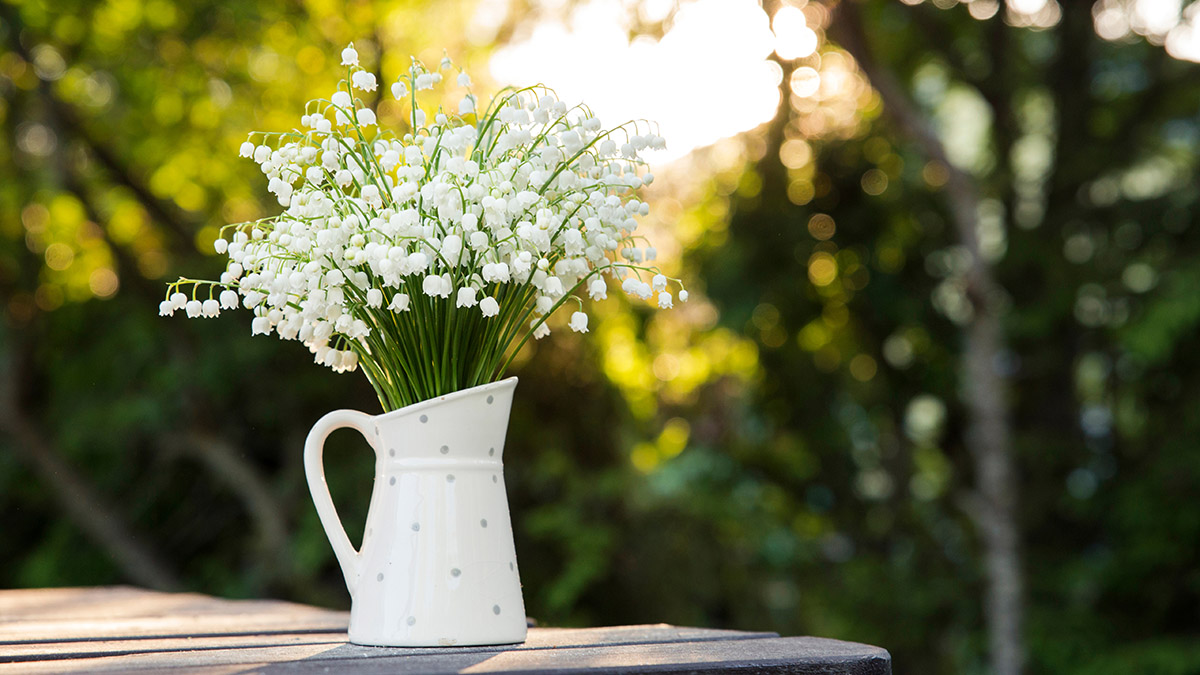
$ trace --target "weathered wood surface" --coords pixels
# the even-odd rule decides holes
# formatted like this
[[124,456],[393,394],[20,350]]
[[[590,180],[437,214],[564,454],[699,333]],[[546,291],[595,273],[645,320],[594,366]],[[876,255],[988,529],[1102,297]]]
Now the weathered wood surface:
[[0,591],[0,672],[110,672],[182,670],[211,673],[289,672],[432,673],[543,672],[547,673],[684,672],[805,673],[867,675],[890,675],[890,655],[883,649],[855,643],[808,637],[782,638],[774,634],[654,625],[580,629],[532,628],[525,644],[500,647],[422,648],[380,648],[351,645],[346,640],[347,613],[272,600],[233,601],[186,593],[166,594],[125,587]]

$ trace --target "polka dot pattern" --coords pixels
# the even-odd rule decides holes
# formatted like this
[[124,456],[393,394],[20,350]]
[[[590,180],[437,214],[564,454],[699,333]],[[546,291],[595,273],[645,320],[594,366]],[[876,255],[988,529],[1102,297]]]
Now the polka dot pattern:
[[[391,503],[377,510],[375,523],[391,541],[377,546],[394,546],[396,551],[371,565],[364,577],[377,579],[377,588],[357,599],[361,602],[371,595],[389,607],[420,610],[405,599],[411,587],[436,588],[439,598],[473,615],[474,620],[487,617],[489,607],[493,618],[484,622],[496,630],[509,631],[514,620],[524,623],[504,490],[500,485],[503,429],[506,420],[499,419],[509,401],[507,389],[495,389],[501,394],[470,397],[470,405],[455,407],[422,406],[426,412],[405,416],[402,424],[375,426],[374,447],[379,451],[386,481],[378,483],[381,488],[392,487],[376,496]],[[456,630],[442,623],[446,616],[391,614],[387,633],[394,633],[399,641],[452,640]],[[420,561],[418,578],[410,579],[412,561]],[[383,585],[385,575],[401,575]],[[483,489],[489,478],[494,488]],[[507,563],[510,575],[501,573]],[[407,520],[409,535],[403,534]]]

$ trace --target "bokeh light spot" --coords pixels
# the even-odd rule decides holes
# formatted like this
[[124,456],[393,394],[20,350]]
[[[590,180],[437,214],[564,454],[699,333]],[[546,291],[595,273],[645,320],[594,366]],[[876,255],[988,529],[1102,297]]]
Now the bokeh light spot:
[[814,285],[821,286],[826,286],[833,282],[837,275],[837,263],[833,256],[828,253],[822,252],[817,252],[810,258],[808,266],[808,275],[810,280]]
[[822,241],[828,240],[833,237],[836,231],[836,225],[834,219],[827,214],[819,213],[814,215],[810,218],[807,226],[810,234],[815,238]]

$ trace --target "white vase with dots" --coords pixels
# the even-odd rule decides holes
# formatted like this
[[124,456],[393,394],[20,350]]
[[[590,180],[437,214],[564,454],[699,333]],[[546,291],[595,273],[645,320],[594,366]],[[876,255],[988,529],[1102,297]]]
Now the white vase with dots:
[[[503,475],[502,455],[516,377],[424,401],[379,416],[339,409],[320,418],[307,437],[304,461],[309,487],[321,521],[344,575],[352,600],[348,639],[360,645],[423,647],[512,644],[525,641],[526,620]],[[376,455],[374,484],[361,548],[356,550],[348,538],[328,492],[323,466],[323,445],[330,432],[344,426],[356,429],[368,440]]]

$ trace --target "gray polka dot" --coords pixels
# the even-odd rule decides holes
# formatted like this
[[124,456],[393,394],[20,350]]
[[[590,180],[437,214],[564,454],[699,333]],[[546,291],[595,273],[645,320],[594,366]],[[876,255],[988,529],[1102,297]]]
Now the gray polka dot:
[[499,605],[494,605],[492,609],[494,614],[498,615],[501,613],[501,609]]
[[394,476],[389,479],[389,484],[391,485],[395,485],[396,483],[396,479]]
[[495,452],[495,448],[493,447],[491,448],[489,448],[489,453],[488,451],[489,456],[494,456]]
[[490,394],[487,398],[487,402],[488,404],[492,404],[494,401],[494,397],[491,395]]
[[443,445],[440,449],[441,454],[448,454],[449,450],[448,446],[447,445]]
[[451,575],[454,577],[459,577],[461,574],[461,570],[458,568],[452,568],[451,571]]
[[481,519],[480,523],[483,528],[485,528],[488,526],[487,521],[486,519]]
[[375,429],[375,433],[376,435],[380,435],[380,430],[377,426]]
[[493,483],[498,483],[498,477],[497,475],[493,475],[492,480],[493,478]]
[[510,570],[515,570],[515,566],[513,562],[509,562]]
[[428,416],[423,414],[424,415],[421,415],[419,419],[421,423],[427,423],[428,421]]
[[389,451],[389,456],[393,457],[396,455],[396,451],[394,448],[390,448]]
[[455,476],[452,474],[448,474],[446,477],[447,482],[452,483],[455,481]]
[[382,581],[384,577],[383,573],[379,573],[377,576],[377,581]]
[[420,524],[416,522],[413,522],[411,526],[412,531],[417,532],[420,530]]
[[411,626],[415,625],[417,619],[413,616],[409,616],[407,619],[407,623],[410,627]]

